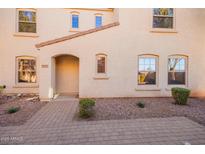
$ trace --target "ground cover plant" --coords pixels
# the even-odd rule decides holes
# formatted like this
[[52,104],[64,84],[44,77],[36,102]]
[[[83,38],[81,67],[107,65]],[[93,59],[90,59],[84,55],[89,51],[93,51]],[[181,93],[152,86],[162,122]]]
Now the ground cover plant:
[[11,114],[14,113],[18,112],[20,109],[20,107],[10,107],[7,111],[7,113]]

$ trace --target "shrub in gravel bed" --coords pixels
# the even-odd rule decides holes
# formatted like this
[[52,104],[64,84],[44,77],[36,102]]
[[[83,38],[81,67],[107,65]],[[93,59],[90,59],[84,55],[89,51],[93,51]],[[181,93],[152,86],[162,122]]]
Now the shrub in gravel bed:
[[3,85],[0,85],[0,92],[4,89],[7,87],[5,85],[1,86]]
[[81,99],[79,103],[79,108],[80,106],[79,111],[79,116],[82,118],[88,118],[92,116],[93,114],[93,106],[95,106],[95,101],[91,99]]
[[6,87],[5,85],[1,86],[3,85],[0,85],[0,95]]
[[175,99],[175,103],[181,105],[186,105],[187,103],[187,101],[189,97],[191,91],[189,89],[183,88],[172,88],[171,90],[173,98]]
[[140,100],[137,104],[138,107],[140,108],[144,108],[145,106],[145,104],[141,101]]
[[20,109],[20,107],[10,107],[7,111],[7,113],[11,114],[14,113],[18,112]]

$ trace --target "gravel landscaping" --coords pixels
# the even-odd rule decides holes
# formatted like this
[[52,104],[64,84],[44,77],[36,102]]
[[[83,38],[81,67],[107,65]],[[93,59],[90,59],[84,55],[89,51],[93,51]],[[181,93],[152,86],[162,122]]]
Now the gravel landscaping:
[[[46,102],[40,102],[38,96],[34,95],[24,95],[20,94],[22,95],[6,95],[0,96],[0,126],[15,126],[24,124],[27,120],[31,118],[38,110],[46,104]],[[10,108],[18,108],[20,109],[16,112],[11,114],[8,113],[8,109],[12,109]]]
[[[128,119],[145,118],[162,117],[183,116],[187,117],[201,124],[205,125],[205,100],[202,99],[190,98],[188,102],[188,105],[176,105],[174,104],[174,100],[171,98],[108,98],[104,99],[94,99],[96,100],[96,104],[94,108],[95,112],[95,115],[87,120],[100,120],[121,119]],[[137,104],[139,103],[137,102],[143,102],[145,106],[144,108],[139,108]]]

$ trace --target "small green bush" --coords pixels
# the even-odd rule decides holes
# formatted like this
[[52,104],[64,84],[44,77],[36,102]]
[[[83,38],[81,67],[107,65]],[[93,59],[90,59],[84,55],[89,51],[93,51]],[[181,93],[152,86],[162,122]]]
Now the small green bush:
[[138,102],[137,105],[139,108],[144,108],[145,106],[143,102]]
[[7,112],[8,113],[10,114],[18,112],[20,109],[20,107],[12,107],[8,109]]
[[79,109],[79,116],[82,118],[88,118],[92,116],[93,114],[93,106],[95,106],[95,101],[91,99],[81,99],[79,103],[80,108]]
[[171,90],[173,98],[175,99],[175,103],[181,105],[186,105],[187,103],[187,101],[189,97],[191,91],[189,89],[181,88],[172,88]]
[[0,85],[0,93],[7,87],[5,85],[1,86],[3,85]]

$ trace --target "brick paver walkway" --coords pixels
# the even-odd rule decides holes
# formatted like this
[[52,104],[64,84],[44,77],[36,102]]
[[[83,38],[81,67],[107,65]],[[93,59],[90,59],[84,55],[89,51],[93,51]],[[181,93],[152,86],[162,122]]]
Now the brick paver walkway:
[[156,118],[143,119],[121,120],[92,121],[72,121],[78,102],[77,99],[70,99],[69,101],[65,100],[60,100],[53,102],[49,103],[45,106],[33,117],[28,121],[25,125],[16,127],[0,127],[0,144],[205,144],[205,127],[184,117]]
[[76,110],[78,103],[78,99],[72,98],[66,98],[60,97],[60,98],[52,102],[51,102],[45,106],[35,115],[26,123],[26,127],[37,128],[58,127],[67,123],[69,123],[72,121],[73,117],[76,112]]

